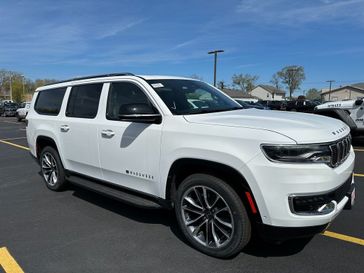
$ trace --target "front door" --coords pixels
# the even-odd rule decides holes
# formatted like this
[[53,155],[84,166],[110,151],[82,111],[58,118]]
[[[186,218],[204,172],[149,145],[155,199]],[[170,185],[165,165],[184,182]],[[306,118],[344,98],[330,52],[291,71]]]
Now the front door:
[[99,126],[99,140],[100,162],[104,180],[122,186],[158,196],[159,195],[158,186],[162,124],[154,124],[130,122],[119,120],[119,111],[128,104],[151,103],[143,87],[134,82],[128,81],[111,82],[108,94],[106,112],[104,120]]

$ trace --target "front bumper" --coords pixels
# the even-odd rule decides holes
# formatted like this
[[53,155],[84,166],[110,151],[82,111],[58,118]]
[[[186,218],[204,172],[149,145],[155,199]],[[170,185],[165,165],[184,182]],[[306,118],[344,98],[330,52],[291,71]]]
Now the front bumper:
[[326,224],[317,226],[301,227],[285,227],[273,226],[262,224],[257,225],[258,231],[259,236],[265,240],[272,241],[284,241],[292,239],[312,237],[317,234],[325,231],[329,224]]
[[[345,191],[343,195],[337,194],[331,194],[339,189],[348,189],[342,186],[346,183],[350,184],[354,183],[353,172],[355,155],[352,147],[348,157],[339,167],[332,168],[324,164],[294,164],[276,163],[268,161],[263,154],[258,156],[248,163],[243,171],[252,191],[260,213],[262,224],[278,227],[302,227],[323,226],[329,224],[344,208],[349,200]],[[292,204],[289,199],[293,196],[327,196],[337,198],[334,205],[329,207],[330,210],[319,213],[298,213],[292,209]]]

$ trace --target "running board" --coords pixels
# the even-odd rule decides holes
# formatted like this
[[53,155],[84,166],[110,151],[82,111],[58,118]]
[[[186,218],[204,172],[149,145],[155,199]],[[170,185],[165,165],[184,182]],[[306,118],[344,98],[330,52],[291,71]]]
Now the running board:
[[107,196],[125,203],[133,205],[141,208],[158,209],[164,206],[158,202],[158,199],[152,200],[154,198],[142,197],[142,196],[127,192],[127,191],[115,186],[100,182],[74,175],[67,176],[67,180],[73,184],[100,194],[106,196]]

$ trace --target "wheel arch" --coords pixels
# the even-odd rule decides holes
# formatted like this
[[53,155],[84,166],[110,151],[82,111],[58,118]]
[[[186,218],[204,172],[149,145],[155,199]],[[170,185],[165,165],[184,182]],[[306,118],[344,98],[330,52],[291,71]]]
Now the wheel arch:
[[[203,159],[185,158],[181,158],[174,161],[169,170],[166,186],[165,198],[173,205],[178,187],[185,178],[194,173],[203,173],[215,176],[223,180],[235,190],[243,203],[246,207],[249,215],[260,221],[260,216],[257,204],[254,198],[253,193],[247,181],[243,175],[233,167],[221,163]],[[251,195],[249,199],[247,192]],[[255,208],[256,212],[254,214],[253,212]]]
[[53,147],[59,154],[59,150],[55,140],[51,137],[43,135],[38,135],[36,139],[36,155],[38,159],[39,159],[41,151],[46,147],[49,146]]

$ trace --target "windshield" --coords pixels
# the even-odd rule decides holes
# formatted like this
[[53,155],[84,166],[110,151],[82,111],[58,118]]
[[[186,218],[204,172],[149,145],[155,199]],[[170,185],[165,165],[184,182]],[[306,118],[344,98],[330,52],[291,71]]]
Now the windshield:
[[190,80],[181,80],[177,79],[165,80],[146,80],[152,87],[170,110],[175,115],[180,115],[195,114],[216,112],[225,111],[229,111],[243,108],[233,100],[227,97],[219,91],[205,83],[200,81]]

